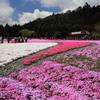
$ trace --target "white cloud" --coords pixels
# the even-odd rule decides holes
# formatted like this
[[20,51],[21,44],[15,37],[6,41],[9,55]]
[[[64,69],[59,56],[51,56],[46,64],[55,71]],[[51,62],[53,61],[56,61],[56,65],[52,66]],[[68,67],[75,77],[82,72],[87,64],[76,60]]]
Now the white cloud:
[[[7,23],[11,25],[15,24],[19,24],[18,23],[22,25],[22,24],[29,23],[27,22],[32,21],[38,18],[43,18],[52,14],[51,12],[47,11],[39,11],[38,9],[34,10],[34,11],[33,13],[27,12],[23,12],[22,14],[18,14],[19,16],[19,22],[12,21],[14,20],[11,18],[15,10],[14,8],[10,7],[10,3],[8,2],[11,0],[0,0],[0,24],[6,25],[5,24]],[[23,0],[27,2],[29,1],[35,3],[36,1],[40,2],[41,6],[46,8],[53,7],[57,7],[61,8],[62,11],[61,12],[65,12],[69,10],[72,10],[80,6],[83,6],[86,2],[91,6],[95,6],[93,5],[98,6],[96,5],[100,4],[100,0],[91,0],[93,1],[89,0],[51,0],[53,1],[49,0]],[[60,12],[56,12],[59,13],[60,13]]]
[[43,18],[47,16],[52,15],[52,13],[50,12],[44,11],[40,11],[37,9],[35,9],[33,13],[25,12],[22,13],[24,14],[19,14],[19,23],[22,25],[29,22],[30,21],[32,21],[38,18]]
[[29,1],[33,2],[38,1],[42,4],[43,7],[48,7],[46,8],[51,7],[57,7],[61,8],[63,12],[67,11],[68,10],[72,10],[80,6],[85,6],[83,5],[87,2],[90,6],[94,6],[95,4],[95,6],[99,4],[100,4],[100,0],[91,0],[93,1],[89,0],[51,0],[53,1],[49,0],[26,0],[24,1]]
[[89,0],[61,0],[57,1],[59,0],[53,0],[51,3],[51,0],[40,0],[40,3],[45,7],[56,7],[54,6],[59,7],[63,10],[62,11],[72,10],[80,6],[85,6],[83,5],[87,2],[90,6],[94,6],[95,4],[95,6],[99,4],[100,4],[100,0],[91,0],[93,1]]
[[[19,16],[19,22],[12,21],[14,20],[11,18],[14,12],[14,8],[10,7],[10,2],[7,0],[0,0],[0,24],[5,25],[7,23],[10,25],[17,24],[21,24],[21,25],[30,22],[28,21],[32,21],[38,18],[43,18],[52,14],[51,12],[43,11],[39,11],[38,9],[34,10],[34,12],[33,13],[27,12],[23,12],[22,14],[18,14]],[[30,0],[30,1],[34,1],[32,0]],[[25,0],[27,1],[29,1],[27,0]],[[34,0],[35,1],[37,0]]]
[[27,2],[28,1],[32,1],[32,2],[36,0],[24,0]]
[[6,25],[4,24],[9,23],[11,26],[14,22],[15,23],[11,18],[12,15],[14,11],[14,9],[10,7],[9,2],[8,0],[0,0],[0,24]]

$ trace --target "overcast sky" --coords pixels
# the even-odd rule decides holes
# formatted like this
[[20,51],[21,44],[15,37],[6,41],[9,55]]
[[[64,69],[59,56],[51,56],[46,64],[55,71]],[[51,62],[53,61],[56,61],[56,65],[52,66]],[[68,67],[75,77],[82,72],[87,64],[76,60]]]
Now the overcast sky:
[[72,10],[80,6],[82,6],[87,2],[92,8],[92,6],[96,6],[100,4],[100,0],[0,0],[0,24],[5,25],[7,22],[9,25],[18,24],[22,25],[29,22],[30,21],[32,21],[38,18],[43,18],[47,16],[52,15],[52,13],[56,13],[65,12],[69,10]]

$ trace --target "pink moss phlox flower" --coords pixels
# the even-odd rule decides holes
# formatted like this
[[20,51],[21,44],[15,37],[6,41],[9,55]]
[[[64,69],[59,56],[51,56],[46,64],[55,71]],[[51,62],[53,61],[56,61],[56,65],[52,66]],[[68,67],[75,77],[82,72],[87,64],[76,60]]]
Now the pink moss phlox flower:
[[90,71],[89,70],[89,74],[94,77],[100,77],[100,72]]
[[[53,55],[59,53],[67,51],[71,49],[77,48],[85,46],[91,45],[91,43],[83,42],[65,42],[67,41],[63,42],[58,42],[57,40],[58,43],[62,43],[62,45],[60,45],[51,49],[48,50],[43,53],[41,53],[32,57],[29,58],[29,61],[28,59],[23,61],[22,63],[25,64],[31,64],[32,62],[36,62],[37,60],[45,58],[45,57]],[[33,59],[33,60],[32,61],[32,59]]]
[[[22,69],[20,72],[11,74],[8,78],[0,78],[0,90],[3,90],[1,91],[0,92],[0,97],[7,98],[5,97],[10,98],[9,100],[11,99],[12,95],[15,99],[16,96],[22,98],[24,99],[22,100],[28,100],[30,97],[30,100],[38,100],[59,100],[98,100],[100,99],[100,77],[93,77],[90,73],[90,72],[83,69],[77,68],[73,66],[68,66],[65,64],[60,64],[55,62],[49,61],[43,62],[43,63],[37,67],[32,66],[29,68]],[[8,97],[7,96],[9,94],[11,95]],[[14,97],[13,93],[14,94],[16,95]],[[21,100],[20,98],[19,100]]]
[[31,63],[31,59],[27,59],[23,61],[23,64],[30,65]]
[[[3,85],[5,82],[7,84],[5,88],[3,86],[3,91],[1,87],[0,88],[1,92],[0,90],[0,99],[13,100],[30,100],[28,99],[32,100],[36,100],[34,99],[39,100],[41,98],[43,100],[47,99],[46,98],[41,92],[40,90],[34,90],[30,87],[28,87],[24,84],[18,82],[18,81],[10,79],[11,78],[1,78],[0,84]],[[13,89],[10,88],[14,87],[13,88]]]
[[68,71],[74,66],[67,66],[62,69],[67,70],[68,70]]

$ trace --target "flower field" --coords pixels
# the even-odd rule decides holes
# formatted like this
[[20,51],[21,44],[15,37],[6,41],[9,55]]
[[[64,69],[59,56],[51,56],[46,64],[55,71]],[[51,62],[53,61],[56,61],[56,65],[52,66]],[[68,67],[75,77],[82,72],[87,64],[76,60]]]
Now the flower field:
[[61,56],[58,57],[53,59],[54,62],[62,63],[66,63],[65,64],[74,66],[88,70],[98,71],[97,72],[99,71],[100,73],[100,42],[94,42],[98,44],[98,45],[92,47],[88,47],[85,49],[80,50],[73,52],[70,53],[65,55]]
[[[32,64],[32,62],[36,62],[37,60],[42,59],[48,56],[49,56],[59,53],[67,51],[72,49],[86,46],[91,45],[91,43],[83,42],[76,42],[62,41],[57,42],[62,44],[61,45],[51,49],[43,53],[41,53],[30,58],[23,61],[23,64]],[[55,42],[56,42],[56,41],[55,40]]]
[[[57,40],[59,41],[49,40],[45,40],[46,43],[47,42],[53,42],[62,43],[62,44],[51,49],[43,53],[41,53],[26,60],[21,63],[25,64],[29,64],[34,63],[38,60],[40,59],[44,59],[45,57],[70,50],[74,48],[77,48],[87,46],[85,49],[80,50],[69,53],[62,56],[58,56],[58,57],[52,59],[52,61],[46,61],[44,62],[40,65],[36,67],[37,66],[30,65],[30,68],[25,68],[21,70],[17,73],[13,73],[9,75],[10,76],[4,78],[0,77],[0,99],[3,100],[100,100],[100,72],[99,74],[100,69],[99,68],[100,64],[99,60],[100,56],[99,52],[100,50],[100,42],[98,41],[86,41],[88,42],[80,41],[64,41]],[[92,47],[87,47],[92,44],[89,42],[97,43],[97,45]],[[36,40],[34,41],[30,40],[29,42],[40,42],[40,41]],[[41,42],[44,42],[44,40],[42,41]]]
[[56,43],[44,43],[40,42],[42,43],[38,42],[39,43],[34,42],[36,43],[8,43],[10,44],[6,43],[0,44],[0,66],[3,66],[8,63],[12,61],[21,57],[26,56],[32,53],[34,53],[38,51],[42,50],[49,47],[55,46],[58,44]]

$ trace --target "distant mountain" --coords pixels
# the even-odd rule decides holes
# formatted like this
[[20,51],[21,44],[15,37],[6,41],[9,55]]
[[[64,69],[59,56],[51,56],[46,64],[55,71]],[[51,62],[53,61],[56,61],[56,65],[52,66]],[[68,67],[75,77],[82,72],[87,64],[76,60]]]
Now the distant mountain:
[[[69,34],[70,32],[77,31],[86,30],[90,32],[96,31],[95,30],[95,26],[99,21],[100,23],[100,5],[91,7],[88,3],[84,3],[86,4],[82,7],[81,6],[76,9],[72,11],[70,11],[70,10],[65,13],[58,14],[54,14],[54,12],[52,15],[42,19],[43,18],[39,18],[35,20],[21,26],[19,25],[15,25],[11,26],[7,25],[5,27],[4,26],[2,31],[2,29],[0,29],[1,34],[10,33],[11,36],[16,36],[20,35],[19,30],[23,29],[27,29],[31,31],[35,31],[35,35],[32,35],[32,37],[36,37],[38,38],[42,37],[45,38],[43,37],[50,38],[66,38]],[[3,27],[1,25],[0,28],[1,28]],[[5,33],[2,33],[3,32]]]

